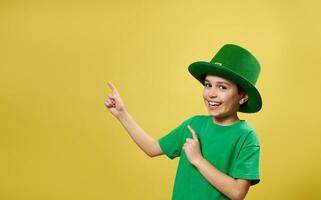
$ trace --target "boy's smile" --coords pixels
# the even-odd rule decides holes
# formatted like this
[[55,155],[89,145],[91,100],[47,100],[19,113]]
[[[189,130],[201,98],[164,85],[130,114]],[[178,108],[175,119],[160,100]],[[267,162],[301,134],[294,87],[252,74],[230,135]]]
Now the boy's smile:
[[240,105],[247,101],[247,95],[243,92],[239,92],[237,85],[233,82],[229,80],[213,75],[206,75],[205,79],[204,86],[203,96],[205,104],[211,116],[213,116],[213,120],[217,123],[223,125],[228,125],[233,123],[239,121],[237,114],[237,112],[239,109]]

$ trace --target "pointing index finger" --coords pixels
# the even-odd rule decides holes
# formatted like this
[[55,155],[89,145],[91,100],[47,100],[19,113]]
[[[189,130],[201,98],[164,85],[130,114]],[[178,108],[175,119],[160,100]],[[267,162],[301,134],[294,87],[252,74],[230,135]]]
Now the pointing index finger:
[[192,128],[189,124],[188,127],[193,136],[193,139],[198,139],[197,135],[193,128]]
[[111,89],[114,94],[118,94],[118,92],[115,86],[109,81],[108,80],[108,85]]

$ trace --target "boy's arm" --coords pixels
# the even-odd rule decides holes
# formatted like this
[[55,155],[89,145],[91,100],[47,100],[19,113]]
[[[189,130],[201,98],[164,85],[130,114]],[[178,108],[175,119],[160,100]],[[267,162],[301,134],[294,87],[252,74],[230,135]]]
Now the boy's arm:
[[157,140],[156,140],[146,133],[137,123],[130,114],[126,111],[122,113],[117,117],[117,118],[125,129],[126,129],[130,136],[134,141],[148,156],[153,157],[158,156],[164,154],[161,149]]
[[194,165],[207,181],[221,192],[228,197],[233,200],[239,200],[244,199],[248,191],[251,184],[250,180],[236,179],[225,174],[220,171],[203,157],[200,149],[200,145],[199,140],[197,134],[189,124],[188,127],[192,134],[193,138],[187,138],[185,144],[183,145],[183,149],[185,152],[188,159],[192,165]]
[[249,189],[250,185],[250,181],[248,180],[239,179],[235,179],[221,172],[217,169],[210,163],[205,159],[203,158],[195,162],[194,165],[207,181],[224,194],[231,199],[238,200],[244,199]]
[[160,155],[164,154],[163,153],[157,141],[147,134],[135,121],[126,110],[123,102],[118,91],[114,85],[110,82],[108,82],[108,86],[112,89],[112,94],[107,97],[109,98],[105,101],[105,105],[112,115],[116,117],[127,131],[136,144],[149,156],[152,157]]

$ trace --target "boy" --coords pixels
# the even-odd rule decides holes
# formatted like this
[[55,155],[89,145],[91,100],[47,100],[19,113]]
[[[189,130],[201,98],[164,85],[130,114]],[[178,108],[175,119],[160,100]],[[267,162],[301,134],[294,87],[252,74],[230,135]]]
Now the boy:
[[255,130],[245,121],[238,118],[237,112],[253,113],[260,111],[262,104],[261,96],[255,86],[260,70],[260,65],[254,56],[247,50],[237,45],[227,44],[222,47],[210,62],[194,62],[188,67],[189,72],[204,86],[203,98],[210,115],[197,115],[186,120],[179,126],[158,140],[153,139],[136,123],[126,110],[117,90],[110,82],[108,83],[113,92],[105,102],[106,107],[121,123],[138,146],[149,156],[153,157],[165,154],[171,159],[180,156],[172,197],[173,200],[240,199],[244,199],[250,186],[256,184],[260,181],[259,174],[259,167],[260,147]]

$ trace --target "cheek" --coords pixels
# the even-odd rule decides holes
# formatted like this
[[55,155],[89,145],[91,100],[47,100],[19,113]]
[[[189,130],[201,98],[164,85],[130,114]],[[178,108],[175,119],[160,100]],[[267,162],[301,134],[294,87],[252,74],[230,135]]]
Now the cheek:
[[204,89],[202,96],[203,94],[203,98],[205,98],[207,95],[207,93]]
[[223,98],[225,103],[230,106],[233,106],[238,103],[238,98],[234,95],[229,94],[225,94],[221,97]]
[[229,103],[230,107],[234,107],[238,106],[238,98],[236,97],[232,97],[229,99]]

